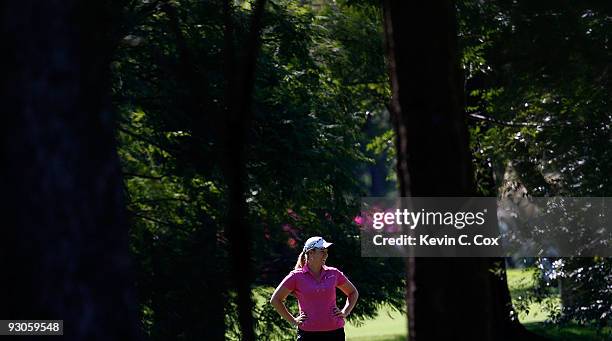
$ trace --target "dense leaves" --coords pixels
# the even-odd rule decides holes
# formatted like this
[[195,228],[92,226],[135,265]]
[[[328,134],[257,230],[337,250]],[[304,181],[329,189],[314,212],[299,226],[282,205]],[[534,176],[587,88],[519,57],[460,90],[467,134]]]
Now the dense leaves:
[[[498,183],[500,196],[609,196],[612,190],[609,176],[612,172],[611,137],[612,113],[610,99],[610,5],[604,2],[587,2],[575,3],[551,1],[501,1],[489,2],[465,1],[459,3],[466,75],[467,109],[473,120],[471,135],[478,182],[481,191],[495,195],[493,182]],[[609,287],[610,259],[566,259],[554,278],[561,283],[562,311],[553,311],[556,321],[578,321],[602,326],[609,323],[612,304],[612,292]],[[547,279],[533,295],[540,298],[551,294],[551,283],[544,266],[538,276]]]
[[[256,74],[252,125],[248,127],[247,171],[249,222],[255,254],[250,260],[257,276],[254,284],[258,330],[269,339],[290,337],[286,331],[290,328],[269,305],[261,304],[270,297],[269,287],[274,286],[291,270],[303,241],[311,235],[322,235],[335,242],[328,263],[342,269],[360,289],[363,294],[353,316],[358,319],[374,315],[377,307],[384,303],[403,309],[403,266],[401,260],[361,259],[358,237],[359,227],[354,221],[361,196],[366,194],[360,181],[361,173],[372,160],[364,154],[367,140],[364,129],[371,117],[382,112],[388,95],[388,87],[384,65],[379,11],[375,7],[351,8],[338,5],[303,6],[290,1],[274,1],[267,7]],[[232,98],[227,92],[228,76],[239,60],[228,60],[232,49],[240,59],[248,29],[249,2],[234,7],[231,17],[224,16],[221,2],[178,1],[154,6],[144,5],[134,11],[149,11],[125,38],[114,60],[114,97],[121,112],[120,142],[130,209],[133,218],[132,245],[139,264],[138,283],[145,327],[151,339],[183,338],[194,339],[207,334],[196,321],[221,314],[226,316],[220,325],[208,324],[209,328],[220,328],[229,337],[237,337],[235,294],[228,290],[227,249],[223,219],[227,206],[227,186],[221,166],[228,151],[224,149],[220,136],[241,132],[222,128],[224,109]],[[236,34],[228,41],[228,27]]]

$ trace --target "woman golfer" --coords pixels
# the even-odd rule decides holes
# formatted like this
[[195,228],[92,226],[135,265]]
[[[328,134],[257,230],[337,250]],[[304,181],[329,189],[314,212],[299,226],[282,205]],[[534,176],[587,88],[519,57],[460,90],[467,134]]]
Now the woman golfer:
[[[358,292],[354,285],[348,280],[342,272],[333,267],[324,265],[328,255],[327,249],[332,243],[327,242],[321,237],[311,237],[306,242],[299,256],[294,270],[285,277],[273,293],[270,302],[281,316],[293,325],[298,327],[297,340],[327,340],[332,341],[345,340],[344,327],[346,318],[354,307],[358,298]],[[296,318],[287,310],[284,301],[291,292],[297,297],[300,313]],[[336,305],[336,288],[340,289],[347,297],[346,305],[340,310]]]

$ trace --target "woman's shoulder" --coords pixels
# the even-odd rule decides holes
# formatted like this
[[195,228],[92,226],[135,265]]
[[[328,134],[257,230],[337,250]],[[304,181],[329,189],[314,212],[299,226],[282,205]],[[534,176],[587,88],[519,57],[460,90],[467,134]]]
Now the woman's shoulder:
[[338,268],[330,266],[325,265],[324,269],[327,271],[336,272],[341,272]]

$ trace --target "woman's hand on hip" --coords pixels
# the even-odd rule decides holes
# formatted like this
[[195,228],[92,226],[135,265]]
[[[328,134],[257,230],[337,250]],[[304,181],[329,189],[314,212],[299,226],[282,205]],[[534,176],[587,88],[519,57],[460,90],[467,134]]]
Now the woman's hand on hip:
[[333,314],[335,317],[339,317],[343,318],[343,319],[347,317],[347,314],[343,311],[338,308],[339,307],[334,307],[333,310]]
[[298,326],[305,322],[308,318],[307,316],[304,312],[300,312],[300,314],[295,318],[294,319],[294,325],[297,326]]

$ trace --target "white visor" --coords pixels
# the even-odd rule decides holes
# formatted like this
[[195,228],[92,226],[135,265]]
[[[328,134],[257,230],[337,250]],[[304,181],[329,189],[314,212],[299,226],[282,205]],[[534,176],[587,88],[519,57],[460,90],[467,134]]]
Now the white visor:
[[326,248],[332,245],[334,243],[327,242],[321,237],[317,236],[309,238],[304,245],[303,252],[306,252],[312,249],[317,248]]

